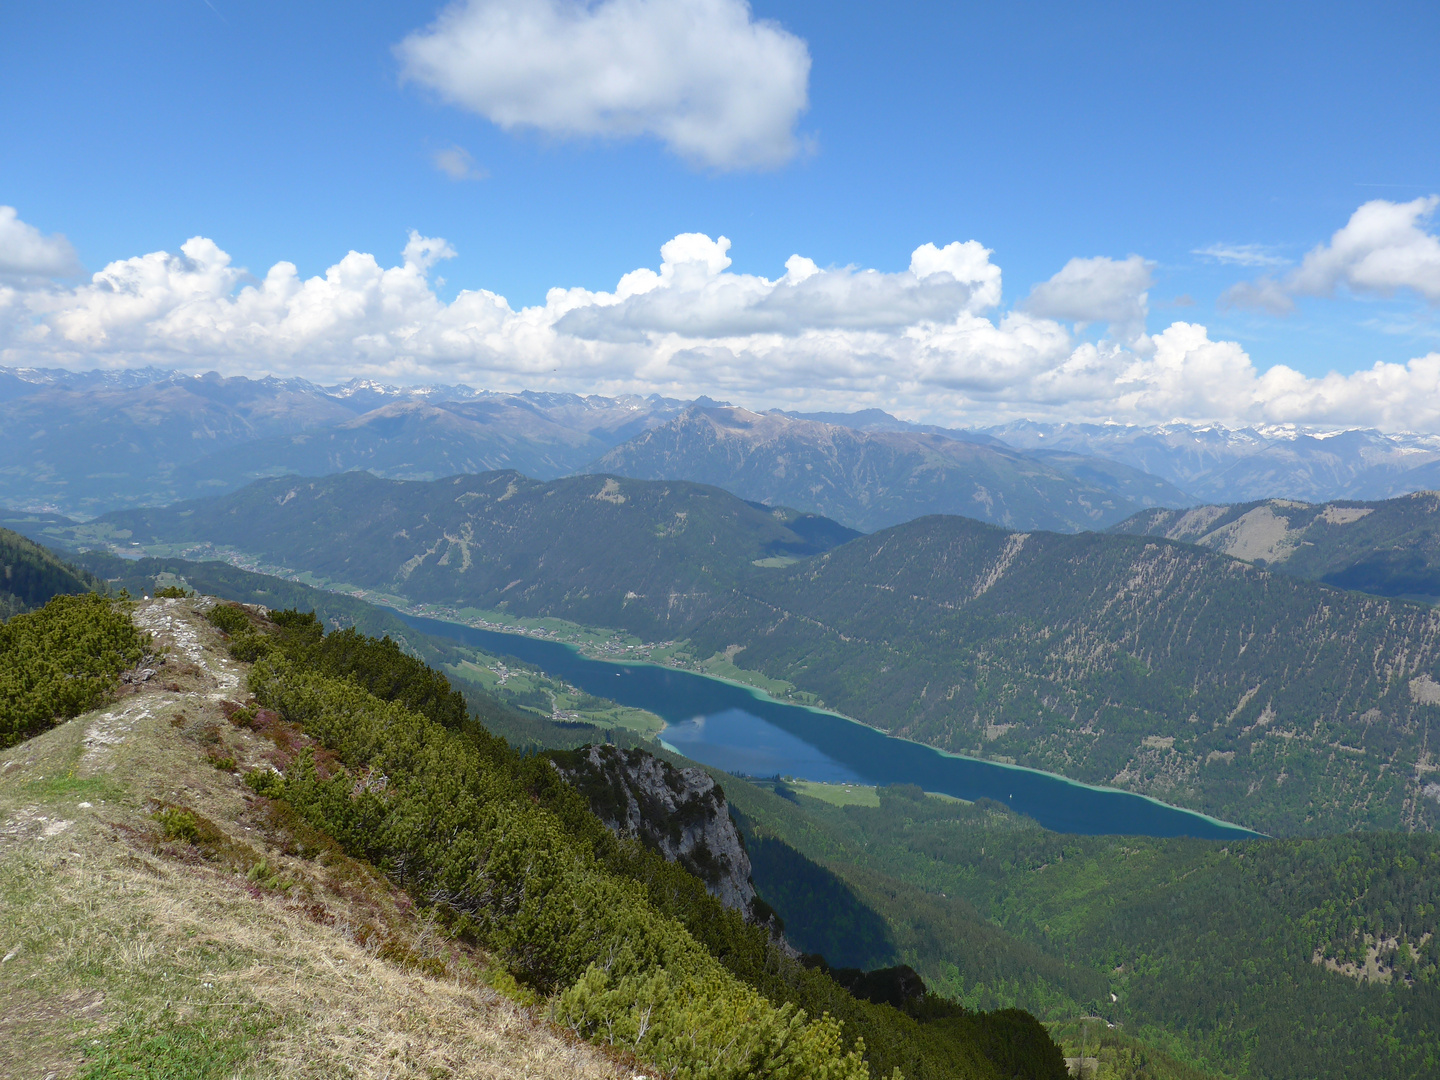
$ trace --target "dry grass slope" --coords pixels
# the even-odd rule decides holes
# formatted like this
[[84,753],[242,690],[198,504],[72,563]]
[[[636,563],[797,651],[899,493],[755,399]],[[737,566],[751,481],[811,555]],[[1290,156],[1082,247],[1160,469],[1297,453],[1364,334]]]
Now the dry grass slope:
[[191,601],[159,600],[137,606],[136,619],[170,650],[157,675],[113,703],[15,747],[0,762],[0,1077],[373,1077],[377,1078],[630,1077],[634,1071],[596,1048],[569,1038],[489,986],[489,958],[438,932],[382,877],[258,802],[233,769],[262,765],[277,748],[261,734],[227,723],[224,703],[240,696],[243,672]]

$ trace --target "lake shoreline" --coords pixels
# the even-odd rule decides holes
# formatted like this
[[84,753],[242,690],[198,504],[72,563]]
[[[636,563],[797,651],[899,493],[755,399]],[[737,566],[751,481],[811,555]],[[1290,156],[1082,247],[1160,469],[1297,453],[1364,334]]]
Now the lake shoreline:
[[[785,709],[799,710],[830,722],[841,721],[875,737],[903,744],[946,760],[986,769],[1007,770],[1017,775],[1065,785],[1077,791],[1108,798],[1136,799],[1167,813],[1179,814],[1230,834],[1225,840],[1266,839],[1265,834],[1193,809],[1171,804],[1139,792],[1089,783],[1034,767],[959,754],[902,736],[894,735],[831,709],[780,699],[751,684],[675,665],[662,664],[648,659],[623,658],[612,655],[594,655],[581,644],[531,632],[520,626],[511,627],[492,624],[481,627],[428,615],[413,614],[391,607],[392,611],[418,630],[427,631],[412,620],[421,620],[456,629],[526,640],[542,646],[562,648],[581,660],[630,668],[646,668],[708,681],[739,691],[758,703]],[[665,726],[659,737],[662,746],[671,749],[663,734],[674,725],[670,719],[662,716]],[[672,751],[693,759],[694,755],[675,747]],[[634,707],[645,708],[632,702],[620,702]],[[942,791],[958,799],[966,797]]]

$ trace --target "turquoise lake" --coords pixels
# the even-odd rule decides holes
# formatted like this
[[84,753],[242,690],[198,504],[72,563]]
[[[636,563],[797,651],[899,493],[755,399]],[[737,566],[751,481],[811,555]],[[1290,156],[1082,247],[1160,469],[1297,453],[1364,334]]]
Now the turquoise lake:
[[968,800],[993,799],[1057,832],[1240,839],[1259,834],[1127,792],[1078,784],[1053,774],[955,755],[885,734],[831,713],[775,700],[746,687],[658,665],[589,659],[570,645],[528,636],[485,630],[437,620],[401,615],[408,624],[427,634],[456,640],[494,655],[514,657],[597,696],[655,713],[668,723],[661,741],[688,758],[732,773],[761,777],[781,775],[807,780],[881,785],[905,783]]

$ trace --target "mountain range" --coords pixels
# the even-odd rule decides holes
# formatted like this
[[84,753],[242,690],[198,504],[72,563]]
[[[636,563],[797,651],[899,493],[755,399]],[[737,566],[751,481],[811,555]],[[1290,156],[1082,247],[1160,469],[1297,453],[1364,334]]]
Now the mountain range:
[[960,437],[896,425],[858,427],[776,412],[757,413],[738,407],[696,407],[619,445],[587,467],[587,471],[647,479],[687,479],[720,486],[744,498],[796,507],[826,515],[862,531],[874,531],[930,513],[957,514],[1008,526],[1069,531],[1104,527],[1128,516],[1136,506],[1184,506],[1190,499],[1176,487],[1128,466],[1081,454],[1038,455],[1019,452],[997,441]]
[[89,516],[120,507],[163,504],[187,497],[232,490],[260,476],[293,473],[311,476],[366,468],[383,475],[426,479],[511,466],[546,479],[576,471],[634,433],[679,413],[685,403],[657,397],[584,397],[568,394],[490,394],[463,387],[394,388],[363,381],[325,388],[301,379],[245,379],[157,370],[79,373],[0,368],[0,505]]
[[982,429],[988,434],[1012,446],[1030,451],[1061,451],[1105,457],[1158,476],[1189,493],[1191,502],[1239,502],[1278,497],[1317,502],[1338,499],[1381,499],[1440,486],[1440,436],[1410,433],[1388,434],[1366,429],[1308,432],[1286,425],[1239,429],[1178,423],[1150,426],[1020,422]]
[[196,376],[158,369],[85,372],[0,368],[0,506],[81,516],[234,490],[259,477],[364,470],[388,478],[427,479],[507,468],[544,480],[586,471],[710,482],[747,498],[827,515],[850,527],[870,531],[934,512],[957,513],[1013,528],[1070,531],[1109,527],[1144,509],[1284,497],[1312,501],[1374,499],[1440,487],[1440,437],[1367,431],[1305,432],[1285,427],[1230,429],[1177,423],[1153,427],[1019,422],[978,431],[907,422],[874,408],[851,413],[754,412],[703,399],[479,391],[461,386],[392,387],[361,380],[328,387],[297,379]]
[[719,654],[883,730],[949,750],[1037,767],[1088,782],[1128,788],[1266,832],[1311,834],[1353,827],[1433,828],[1439,819],[1427,727],[1440,696],[1440,615],[1429,607],[1341,590],[1264,569],[1196,545],[1148,536],[1009,531],[957,516],[929,516],[863,537],[825,518],[743,501],[715,487],[587,475],[543,483],[500,472],[429,482],[390,481],[355,472],[321,479],[273,478],[229,495],[160,509],[114,512],[86,525],[38,529],[45,539],[164,555],[224,554],[310,574],[341,589],[360,589],[454,609],[488,610],[621,629],[653,641],[679,641],[696,663]]

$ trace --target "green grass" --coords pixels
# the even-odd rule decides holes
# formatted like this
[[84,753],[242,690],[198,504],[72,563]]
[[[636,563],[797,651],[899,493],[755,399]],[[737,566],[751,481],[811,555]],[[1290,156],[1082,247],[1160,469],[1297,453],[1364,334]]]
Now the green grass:
[[44,777],[27,783],[23,789],[28,798],[44,800],[76,799],[93,802],[119,802],[125,794],[124,786],[107,777],[76,777],[72,771],[62,775]]
[[276,1027],[276,1021],[262,1008],[251,1003],[218,1001],[200,1002],[195,1014],[184,1017],[168,1006],[157,1014],[133,1013],[103,1039],[99,1048],[87,1049],[87,1063],[78,1074],[79,1080],[198,1080],[234,1076],[253,1057],[262,1040]]
[[[836,807],[857,806],[879,808],[880,802],[877,787],[872,785],[828,783],[802,780],[790,780],[785,784],[794,792]],[[944,793],[925,792],[929,798],[956,804],[969,805],[968,801]]]
[[861,806],[878,808],[881,803],[875,786],[844,784],[834,784],[792,779],[787,786],[798,793],[835,806]]
[[756,671],[738,667],[726,653],[716,653],[710,657],[694,665],[695,669],[704,674],[753,687],[778,699],[801,701],[812,704],[818,701],[815,695],[802,692],[792,683],[785,680],[772,678]]

